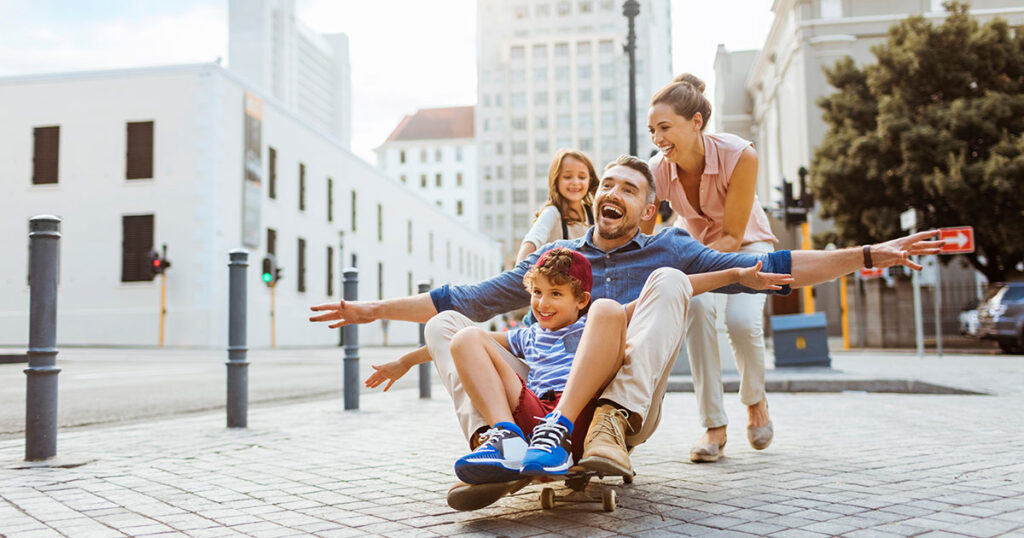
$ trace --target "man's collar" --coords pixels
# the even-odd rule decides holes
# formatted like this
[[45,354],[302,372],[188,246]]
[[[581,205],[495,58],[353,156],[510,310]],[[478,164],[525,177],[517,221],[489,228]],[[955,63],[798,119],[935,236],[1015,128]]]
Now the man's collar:
[[645,243],[644,239],[648,237],[638,229],[635,235],[626,243],[609,251],[605,251],[596,245],[593,240],[593,236],[596,232],[596,225],[590,227],[581,239],[583,243],[579,246],[586,245],[601,252],[609,253],[625,249],[629,245],[632,243],[636,245],[636,248],[642,248]]

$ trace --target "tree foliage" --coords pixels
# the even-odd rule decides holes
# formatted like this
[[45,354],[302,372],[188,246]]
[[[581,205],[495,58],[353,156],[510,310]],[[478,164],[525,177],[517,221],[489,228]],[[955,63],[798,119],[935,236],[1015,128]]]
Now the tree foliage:
[[990,281],[1003,281],[1024,258],[1024,29],[1012,30],[1004,20],[997,18],[983,25],[968,14],[965,3],[946,2],[947,18],[938,26],[917,15],[890,27],[887,42],[871,48],[878,63],[860,68],[848,56],[826,71],[827,81],[839,91],[818,100],[829,130],[814,156],[811,169],[812,187],[823,217],[834,219],[839,239],[857,243],[885,240],[899,234],[899,214],[912,207],[918,210],[918,228],[974,225],[976,252],[967,257]]

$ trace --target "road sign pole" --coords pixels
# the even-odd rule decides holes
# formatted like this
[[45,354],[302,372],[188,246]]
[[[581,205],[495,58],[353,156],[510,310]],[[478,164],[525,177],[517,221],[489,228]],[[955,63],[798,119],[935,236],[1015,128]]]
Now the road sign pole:
[[[803,294],[804,314],[812,314],[815,312],[815,308],[813,290],[813,286],[806,286],[802,289]],[[802,237],[801,249],[806,250],[811,250],[811,245],[809,223],[805,221],[800,224]]]
[[934,293],[935,323],[936,352],[938,358],[942,358],[943,354],[943,349],[941,319],[942,298],[941,281],[941,268],[936,261],[935,270],[935,289]]
[[[914,308],[914,318],[915,334],[917,354],[919,358],[924,358],[924,342],[922,312],[922,304],[920,288],[920,276],[919,271],[912,271],[913,298]],[[920,263],[920,256],[912,256],[914,263]]]
[[848,351],[850,348],[849,321],[847,285],[847,275],[840,276],[840,293],[841,315],[843,346],[844,351]]
[[166,307],[166,273],[161,273],[161,289],[160,302],[159,347],[164,347],[165,339],[165,329]]

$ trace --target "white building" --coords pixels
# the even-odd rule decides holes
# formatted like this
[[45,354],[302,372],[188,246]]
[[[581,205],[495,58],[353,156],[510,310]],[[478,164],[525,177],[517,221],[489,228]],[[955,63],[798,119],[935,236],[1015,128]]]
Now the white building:
[[296,0],[229,0],[229,61],[231,70],[252,86],[262,89],[286,108],[308,122],[325,129],[337,138],[343,147],[349,149],[351,138],[351,91],[348,37],[344,34],[317,34],[296,18]]
[[[923,15],[937,24],[946,16],[940,0],[775,0],[772,8],[775,18],[763,48],[753,57],[750,51],[729,52],[720,47],[716,59],[717,92],[715,110],[724,112],[719,121],[725,128],[748,129],[759,155],[758,194],[763,204],[777,205],[781,197],[778,188],[784,178],[796,185],[799,167],[809,167],[814,150],[821,142],[827,129],[816,99],[835,91],[827,82],[823,69],[850,55],[858,65],[875,63],[871,47],[886,41],[890,26],[911,15]],[[972,0],[970,13],[985,22],[998,15],[1008,20],[1011,26],[1024,27],[1024,8],[1019,0]],[[833,282],[816,287],[816,309],[826,311],[832,333],[837,333],[840,315],[837,283]],[[787,231],[773,218],[773,228],[780,239],[780,248],[800,248],[799,228]],[[812,233],[827,231],[831,225],[812,214],[810,225]]]
[[[339,300],[342,267],[358,265],[360,299],[408,295],[419,280],[432,280],[434,285],[475,281],[496,274],[500,266],[499,251],[490,238],[471,230],[352,154],[338,136],[218,65],[206,64],[0,78],[0,100],[9,104],[0,123],[0,239],[5,256],[0,268],[0,345],[26,345],[28,337],[28,221],[33,215],[54,214],[62,219],[58,331],[59,345],[157,345],[160,285],[146,274],[145,252],[166,244],[172,265],[167,274],[166,345],[220,347],[227,344],[228,251],[243,246],[251,252],[248,273],[248,342],[251,347],[269,346],[270,293],[260,280],[260,261],[268,251],[275,253],[285,276],[276,289],[276,333],[278,346],[332,345],[338,343],[339,332],[308,323],[309,305]],[[417,342],[415,324],[393,322],[388,329],[390,344]],[[361,327],[361,343],[369,345],[382,343],[380,322]]]
[[[576,148],[591,156],[597,168],[629,150],[628,99],[628,57],[623,48],[627,34],[627,21],[618,0],[478,0],[478,101],[476,121],[481,183],[481,229],[502,243],[506,258],[514,255],[537,210],[547,198],[547,176],[551,158],[559,148]],[[646,108],[654,91],[672,80],[669,0],[641,0],[636,25],[636,89],[638,153],[644,158],[654,149],[647,133]]]
[[405,116],[383,144],[375,149],[379,168],[389,176],[420,196],[436,205],[471,229],[478,228],[478,207],[477,155],[474,137],[474,106],[421,109],[414,114]]

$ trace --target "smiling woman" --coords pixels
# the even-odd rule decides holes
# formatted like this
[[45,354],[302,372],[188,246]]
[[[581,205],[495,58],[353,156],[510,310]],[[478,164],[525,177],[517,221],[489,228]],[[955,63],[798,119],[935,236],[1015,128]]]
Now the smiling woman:
[[[719,251],[761,254],[772,252],[777,241],[756,195],[757,155],[750,142],[729,133],[707,134],[705,128],[711,115],[711,106],[703,94],[705,87],[700,79],[688,73],[678,77],[654,95],[649,112],[649,128],[653,142],[661,151],[649,161],[656,180],[657,198],[667,200],[679,217],[676,222],[704,245]],[[691,450],[691,460],[695,462],[717,461],[726,442],[727,418],[724,411],[716,319],[719,313],[716,294],[705,294],[692,300],[686,322],[686,341],[702,424],[708,432]],[[765,296],[737,294],[726,297],[724,310],[725,320],[741,380],[740,399],[748,408],[748,439],[755,449],[765,449],[773,438],[773,428],[768,414],[764,388],[765,352],[762,324]],[[650,221],[644,228],[649,233],[654,224]]]

